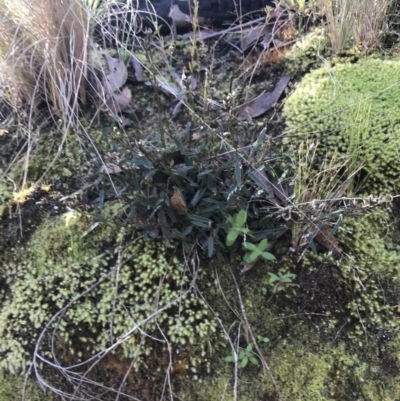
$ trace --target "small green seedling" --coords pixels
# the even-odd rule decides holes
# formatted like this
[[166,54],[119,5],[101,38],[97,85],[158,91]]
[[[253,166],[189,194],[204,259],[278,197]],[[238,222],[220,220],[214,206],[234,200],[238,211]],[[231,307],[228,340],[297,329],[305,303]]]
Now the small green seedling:
[[[247,366],[249,361],[253,364],[255,365],[259,365],[259,362],[253,353],[253,344],[251,341],[247,346],[246,348],[239,348],[237,355],[238,355],[238,368],[242,369],[246,367]],[[232,354],[224,358],[225,363],[226,362],[235,362],[235,356],[233,352]]]
[[269,252],[265,252],[265,250],[268,246],[269,245],[267,239],[263,239],[259,244],[255,244],[247,242],[243,242],[243,246],[248,252],[245,254],[243,259],[245,263],[252,263],[256,261],[260,257],[266,260],[275,260],[275,256]]
[[296,276],[295,274],[291,273],[281,274],[283,273],[279,272],[278,275],[269,272],[268,275],[270,276],[268,281],[268,285],[269,284],[273,286],[273,293],[275,293],[284,290],[286,287],[291,286],[298,286],[297,284],[293,284],[293,280]]
[[268,337],[263,336],[259,335],[257,335],[257,337],[258,341],[262,342],[267,343],[270,341]]
[[226,240],[226,244],[228,247],[233,245],[240,234],[242,235],[244,234],[251,235],[250,230],[244,227],[247,217],[247,213],[243,210],[241,210],[233,216],[229,216],[228,219],[231,227],[227,235]]

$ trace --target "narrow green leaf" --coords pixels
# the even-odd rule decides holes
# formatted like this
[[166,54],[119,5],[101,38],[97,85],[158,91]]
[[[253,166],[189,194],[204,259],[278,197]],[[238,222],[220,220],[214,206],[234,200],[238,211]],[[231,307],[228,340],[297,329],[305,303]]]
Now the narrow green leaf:
[[221,205],[219,204],[215,205],[212,205],[208,207],[199,209],[198,212],[198,213],[203,215],[208,213],[213,212],[217,210],[220,212],[226,210],[226,207],[221,207]]
[[103,209],[105,196],[105,192],[102,188],[102,190],[100,190],[99,195],[99,209]]
[[249,175],[258,186],[262,189],[268,194],[271,195],[273,194],[273,190],[271,184],[266,177],[264,172],[262,171],[255,170],[251,172],[250,171]]
[[276,260],[275,256],[272,254],[268,252],[263,252],[262,251],[261,256],[263,259],[273,261],[271,260]]
[[207,240],[208,257],[212,257],[214,250],[214,241],[213,237],[209,236]]
[[317,254],[316,246],[312,235],[306,235],[306,238],[310,248],[314,254]]
[[258,253],[256,252],[250,252],[245,254],[243,259],[245,263],[253,263],[258,257]]
[[242,168],[240,164],[238,163],[236,163],[235,166],[235,178],[237,186],[241,185],[242,183]]
[[270,277],[268,281],[271,284],[275,282],[280,280],[280,279],[276,274],[269,272],[268,273],[268,274]]
[[242,368],[246,367],[248,363],[249,359],[248,356],[245,356],[241,361],[239,365]]
[[246,250],[253,251],[257,251],[258,249],[256,245],[252,243],[248,242],[244,242],[242,245]]
[[184,239],[184,237],[180,231],[176,229],[172,229],[172,232],[173,236],[181,239]]
[[193,224],[199,227],[204,228],[208,228],[210,223],[210,220],[199,215],[195,214],[191,215],[190,214],[190,219]]
[[187,236],[192,232],[193,226],[189,225],[182,234],[183,237],[186,237]]
[[233,229],[229,231],[226,240],[226,245],[229,246],[233,245],[235,242],[239,234],[239,232]]
[[219,204],[221,203],[216,200],[211,198],[204,198],[203,201],[209,203],[215,204]]
[[330,232],[326,238],[327,240],[331,238],[336,232],[341,225],[342,225],[343,221],[343,216],[340,216],[339,218]]
[[250,158],[255,154],[260,146],[263,142],[265,138],[266,134],[266,128],[263,128],[258,137],[252,148],[250,155]]
[[183,155],[185,154],[186,150],[185,146],[184,145],[180,139],[179,137],[175,136],[174,135],[173,139],[176,144],[177,145],[179,150],[182,154]]
[[130,211],[128,217],[128,218],[132,218],[136,213],[136,202],[132,201],[130,204]]
[[240,210],[236,215],[236,225],[239,227],[243,227],[245,223],[247,218],[247,214],[244,210]]
[[139,167],[143,167],[148,169],[152,169],[153,167],[153,165],[150,160],[148,160],[144,155],[141,155],[134,157],[132,160],[133,163]]
[[134,185],[136,191],[140,191],[141,189],[139,182],[138,177],[136,174],[132,174],[132,181]]
[[206,190],[205,188],[198,190],[195,194],[190,203],[191,208],[192,207],[195,207],[200,200],[203,196]]
[[251,355],[249,359],[251,363],[255,365],[259,365],[259,363],[257,359],[253,356],[252,357]]
[[260,251],[264,251],[266,248],[268,244],[268,243],[267,239],[263,239],[258,245],[258,250]]
[[208,169],[203,171],[197,175],[197,178],[199,178],[206,175],[213,173],[214,173],[214,170],[212,169]]
[[253,343],[251,342],[247,345],[246,350],[247,351],[252,351],[253,347]]
[[226,362],[234,362],[235,358],[234,360],[234,355],[230,355],[224,358],[225,363]]
[[251,234],[251,230],[250,230],[246,228],[236,228],[238,227],[234,228],[239,232],[243,234],[246,234],[250,236],[251,237],[255,237]]

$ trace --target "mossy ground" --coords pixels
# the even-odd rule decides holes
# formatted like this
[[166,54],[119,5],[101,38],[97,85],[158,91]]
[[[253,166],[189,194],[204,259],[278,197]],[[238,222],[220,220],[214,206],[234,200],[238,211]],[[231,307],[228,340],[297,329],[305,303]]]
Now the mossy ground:
[[[22,390],[24,386],[24,378],[20,376],[16,375],[6,375],[0,375],[0,401],[17,401],[21,400],[22,394]],[[42,391],[36,382],[28,381],[26,387],[26,399],[30,401],[53,401],[56,399],[51,392],[44,395]]]
[[[164,129],[171,135],[185,128],[187,114],[183,113],[175,122],[169,119],[170,98],[147,89],[135,91],[134,100],[139,110],[133,117],[134,127],[124,132],[109,121],[100,128],[67,133],[67,140],[45,180],[50,185],[50,192],[37,187],[23,203],[12,202],[14,187],[6,183],[0,187],[1,235],[1,293],[0,330],[3,369],[18,372],[26,367],[32,355],[33,340],[53,314],[117,265],[121,254],[118,282],[118,301],[112,311],[116,287],[111,279],[71,307],[59,327],[57,354],[64,364],[72,364],[99,352],[110,343],[110,315],[114,326],[112,336],[117,337],[180,294],[190,286],[192,275],[183,273],[183,253],[179,244],[169,250],[162,240],[144,242],[117,203],[106,199],[100,203],[99,188],[92,182],[102,164],[96,158],[96,147],[116,158],[121,147],[129,149],[135,141]],[[274,249],[279,261],[274,263],[259,263],[247,273],[240,275],[239,254],[222,261],[200,259],[197,286],[234,340],[242,347],[251,342],[230,270],[236,277],[250,324],[255,334],[271,340],[260,348],[286,400],[340,400],[391,401],[400,397],[400,337],[396,327],[399,283],[398,229],[393,209],[377,208],[371,212],[346,221],[337,237],[344,253],[340,262],[318,249],[319,255],[288,255],[287,246]],[[172,307],[145,328],[160,341],[146,338],[145,346],[139,347],[141,336],[133,337],[115,352],[108,355],[90,377],[115,387],[129,369],[131,358],[140,348],[140,358],[128,378],[127,387],[131,394],[147,401],[158,399],[163,390],[166,370],[170,364],[168,347],[161,343],[165,334],[172,345],[172,392],[186,401],[233,399],[233,368],[223,359],[232,352],[214,316],[197,293],[193,290],[178,308]],[[268,375],[258,367],[250,365],[239,372],[238,400],[278,400]],[[31,156],[27,173],[28,185],[41,177],[56,154],[61,137],[58,133],[48,132],[41,135]],[[215,68],[211,89],[215,100],[222,104],[231,88],[229,73],[233,74],[236,61],[228,54],[219,68]],[[200,128],[203,121],[220,130],[233,125],[227,114],[211,111],[197,105],[195,118],[190,121]],[[274,295],[268,283],[268,272],[294,272],[297,276],[296,286]],[[239,122],[231,134],[240,139],[261,125],[256,122]],[[9,175],[16,184],[25,172],[22,159],[13,166]],[[314,65],[317,46],[310,46],[312,62],[304,63],[304,70]],[[320,75],[330,88],[326,73],[312,72],[310,80]],[[0,393],[9,394],[9,381],[0,385]],[[74,194],[84,184],[91,185],[89,192]],[[365,61],[368,73],[377,61]],[[279,112],[268,116],[281,123]],[[264,86],[265,73],[256,77]],[[289,125],[297,126],[297,120],[288,118]],[[351,66],[337,67],[338,74]],[[8,144],[4,141],[1,148],[5,154]],[[91,146],[86,146],[88,134],[92,140]],[[270,77],[271,83],[276,72],[275,66]],[[310,93],[317,89],[311,83]],[[42,350],[49,356],[49,348]]]

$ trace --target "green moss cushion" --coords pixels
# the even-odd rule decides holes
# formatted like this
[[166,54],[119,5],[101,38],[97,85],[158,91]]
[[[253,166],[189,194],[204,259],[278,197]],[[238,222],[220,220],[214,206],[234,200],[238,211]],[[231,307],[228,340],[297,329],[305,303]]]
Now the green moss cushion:
[[357,165],[363,162],[364,166],[359,181],[362,179],[362,192],[371,193],[397,193],[400,185],[400,62],[391,60],[364,59],[354,64],[340,64],[330,68],[321,68],[306,75],[286,103],[284,111],[288,128],[285,142],[295,151],[301,141],[312,140],[317,150],[316,154],[321,162],[322,157],[341,157],[337,162]]
[[[140,329],[127,336],[122,345],[123,356],[136,359],[138,366],[159,342],[148,336],[140,336],[144,332],[167,338],[177,351],[187,344],[194,345],[202,357],[191,356],[192,365],[203,359],[210,340],[215,338],[217,323],[203,301],[193,292],[186,292],[190,285],[190,280],[177,256],[172,256],[163,242],[134,239],[134,229],[115,219],[115,223],[101,225],[90,233],[86,232],[93,222],[85,213],[70,211],[63,215],[61,219],[47,219],[37,228],[25,248],[17,247],[10,251],[11,258],[0,254],[0,282],[8,283],[8,290],[0,288],[1,309],[0,314],[0,368],[16,373],[25,370],[31,359],[31,353],[39,334],[52,317],[72,300],[76,299],[57,323],[56,347],[64,355],[76,355],[78,359],[105,349],[109,344],[132,330],[137,324],[141,324]],[[45,340],[43,344],[46,355],[50,357]],[[97,281],[108,276],[107,280],[96,286]],[[83,297],[78,296],[90,288],[90,292]],[[155,316],[144,324],[148,316]],[[182,293],[186,295],[179,300]]]

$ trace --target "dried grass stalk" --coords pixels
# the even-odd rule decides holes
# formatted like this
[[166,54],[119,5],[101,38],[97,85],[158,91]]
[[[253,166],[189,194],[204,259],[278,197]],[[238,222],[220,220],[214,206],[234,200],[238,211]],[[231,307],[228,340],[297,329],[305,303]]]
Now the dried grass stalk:
[[19,101],[29,102],[35,109],[40,103],[44,102],[60,117],[67,117],[76,111],[77,105],[86,102],[87,58],[87,47],[89,36],[89,27],[90,15],[81,0],[0,0],[0,30],[2,34],[0,41],[0,59],[2,70],[0,77],[0,85],[9,87],[14,106]]

